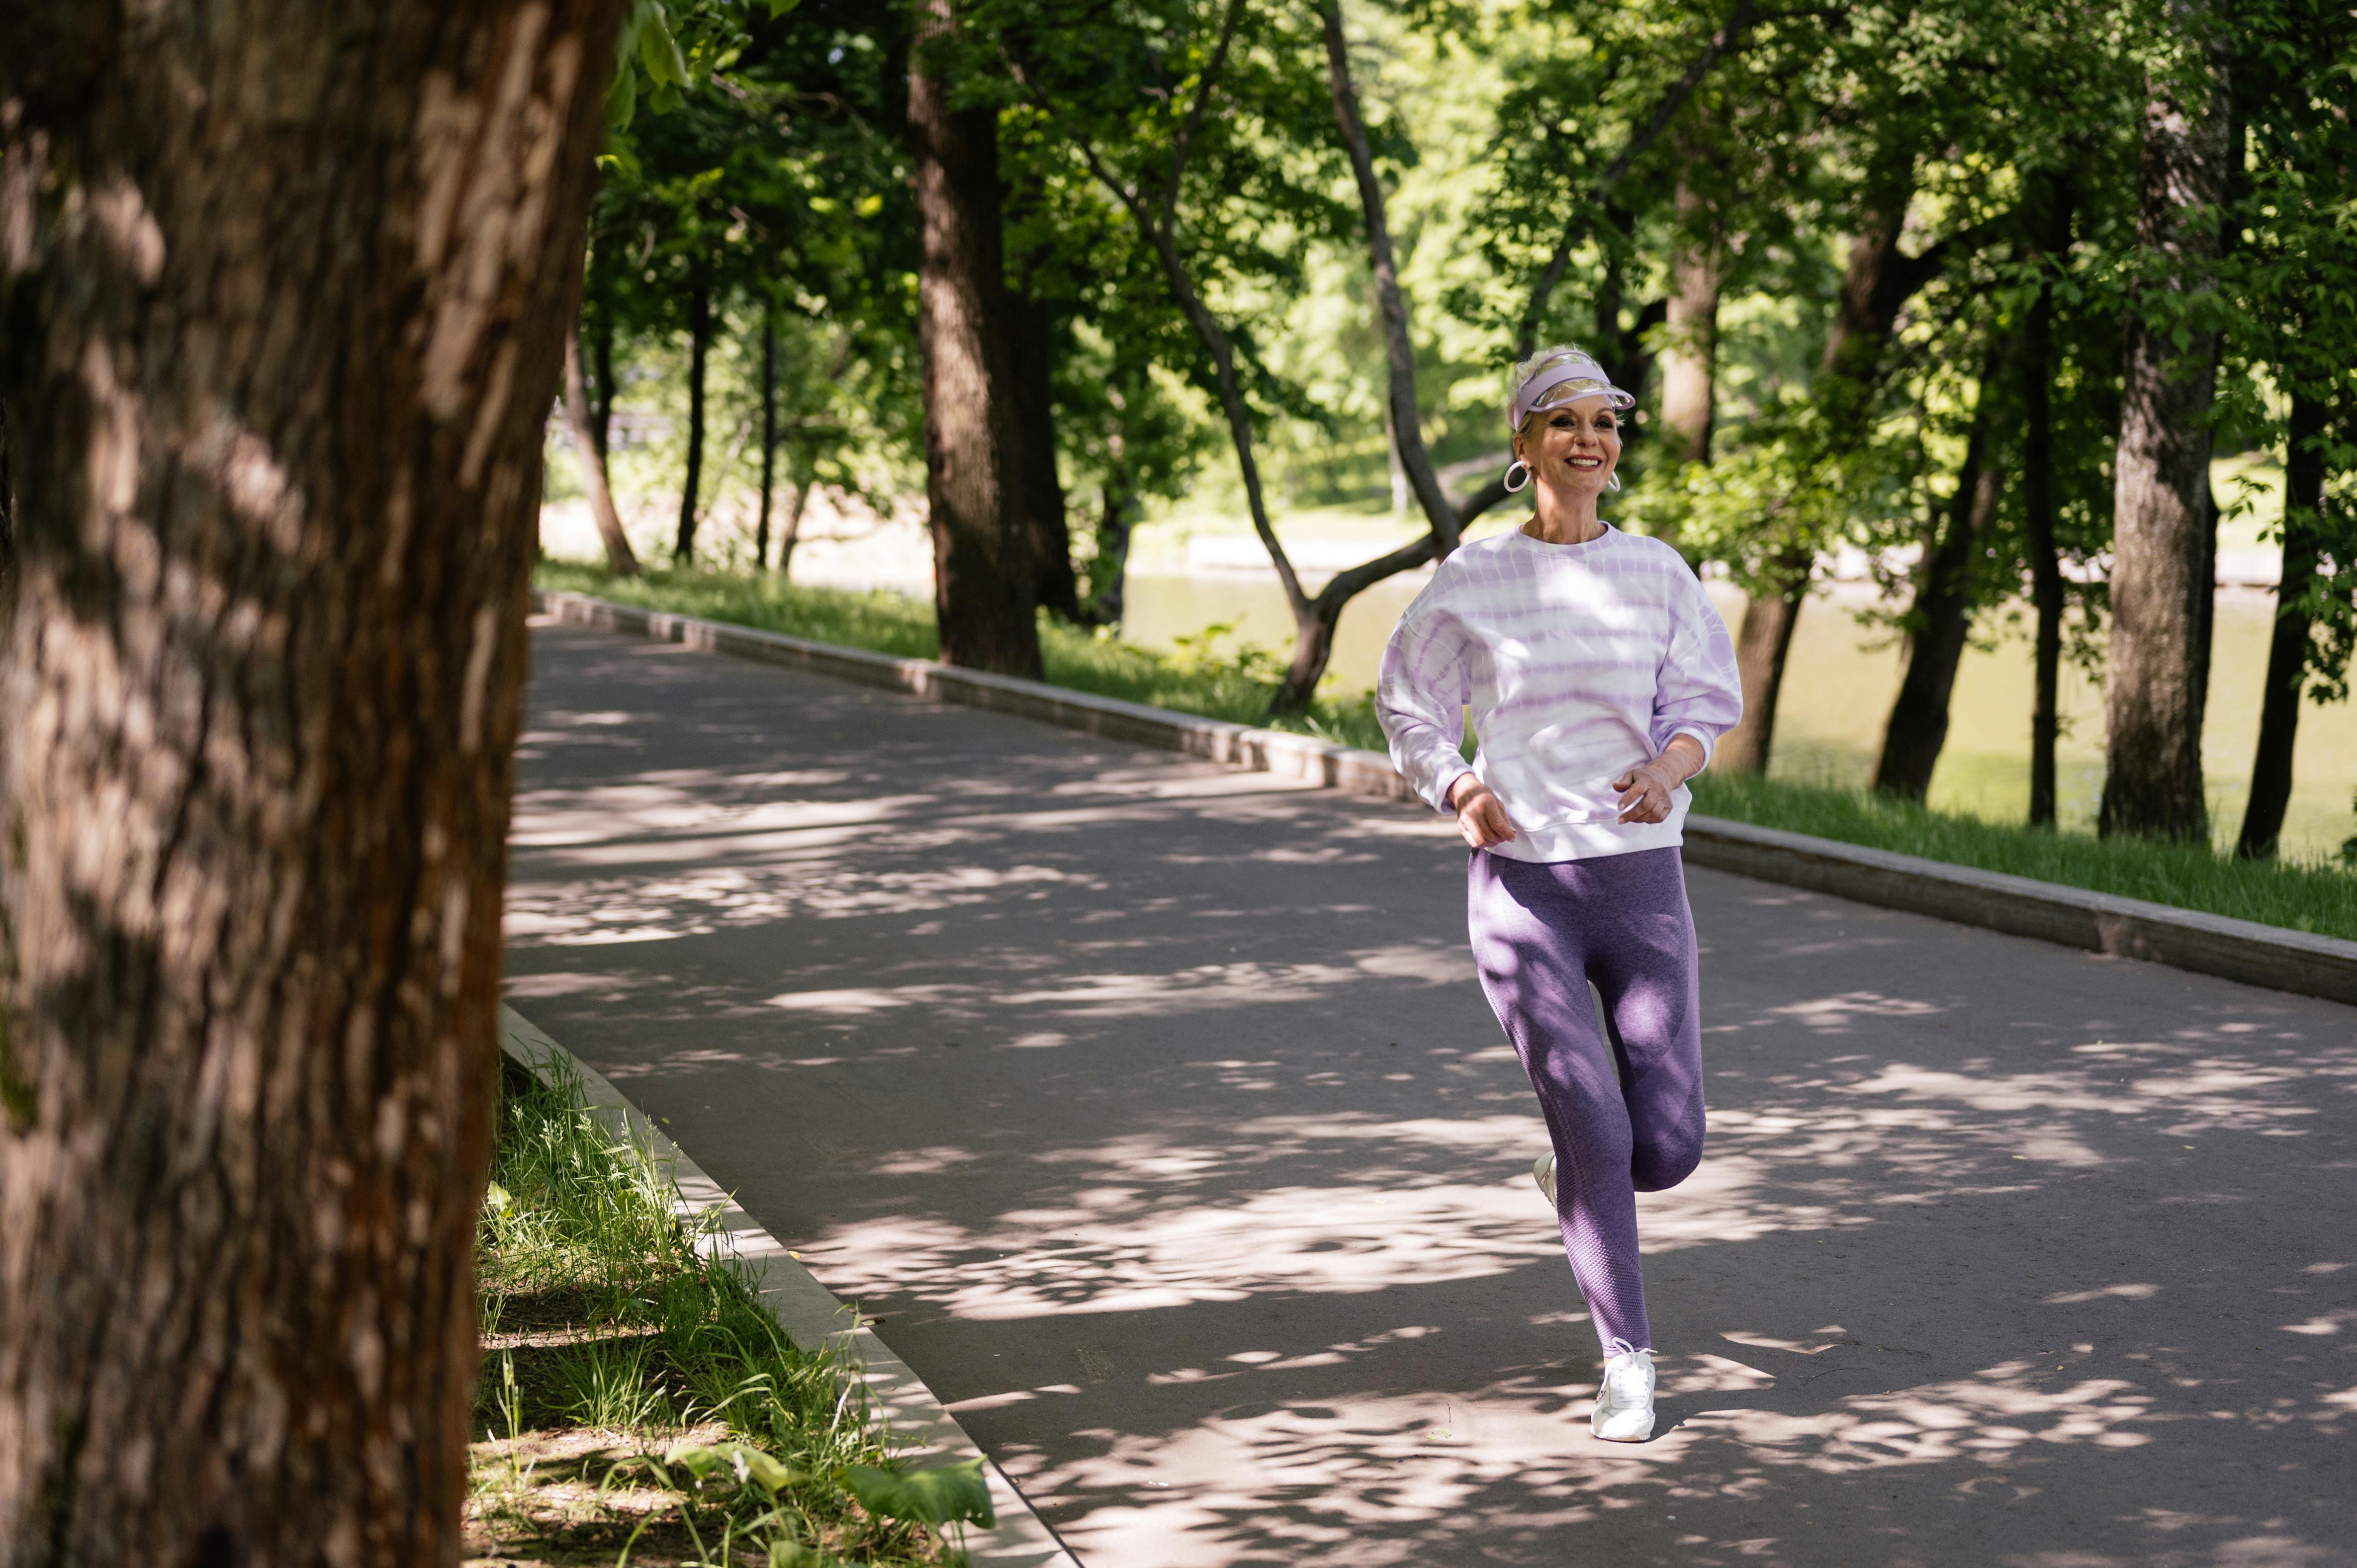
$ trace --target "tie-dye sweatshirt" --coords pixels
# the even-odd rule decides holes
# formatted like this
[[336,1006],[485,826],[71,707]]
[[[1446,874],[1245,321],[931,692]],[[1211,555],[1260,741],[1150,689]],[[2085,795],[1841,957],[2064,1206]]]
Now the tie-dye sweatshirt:
[[[1727,630],[1693,572],[1667,543],[1607,528],[1600,537],[1580,544],[1549,544],[1517,531],[1464,545],[1445,561],[1394,630],[1381,667],[1376,703],[1394,764],[1423,797],[1445,813],[1448,789],[1469,770],[1498,795],[1518,834],[1491,852],[1535,863],[1597,857],[1680,843],[1691,793],[1681,785],[1665,822],[1621,824],[1613,778],[1656,755],[1679,732],[1695,736],[1706,755],[1741,715],[1740,686]],[[1461,754],[1462,711],[1469,703],[1479,746],[1469,769]]]

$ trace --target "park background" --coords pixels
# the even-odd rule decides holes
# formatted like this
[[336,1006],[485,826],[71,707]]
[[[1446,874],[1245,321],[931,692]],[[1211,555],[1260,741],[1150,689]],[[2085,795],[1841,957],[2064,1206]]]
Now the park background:
[[[1044,556],[1035,596],[1063,625],[1272,690],[1271,716],[1300,724],[1298,692],[1279,686],[1304,621],[1256,532],[1236,441],[1265,479],[1265,515],[1310,598],[1333,574],[1414,543],[1435,525],[1415,479],[1426,461],[1457,507],[1503,471],[1506,368],[1527,340],[1581,342],[1641,396],[1609,520],[1677,542],[1738,634],[1748,606],[1810,576],[1763,750],[1769,779],[1885,793],[1995,823],[2030,819],[2039,562],[2055,569],[2054,822],[2093,832],[2105,781],[2104,693],[2121,405],[2138,318],[2182,334],[2216,388],[2188,415],[2207,447],[2212,630],[2199,749],[2212,843],[2236,847],[2269,685],[2301,684],[2279,845],[2287,862],[2332,865],[2356,831],[2357,725],[2343,696],[2351,631],[2349,337],[2353,291],[2348,194],[2318,161],[2346,134],[2319,91],[2349,76],[2346,27],[2297,5],[2250,13],[2223,107],[2233,148],[2208,261],[2155,269],[2142,124],[2149,95],[2209,67],[2134,7],[1693,8],[1598,17],[1544,5],[1280,9],[1163,3],[1128,14],[971,6],[936,44],[949,124],[988,173],[994,298],[1014,408],[1015,525]],[[634,562],[934,602],[918,274],[922,226],[899,13],[813,5],[774,16],[690,5],[632,41],[653,98],[613,133],[594,216],[579,339],[578,417],[552,417],[541,547],[550,562],[609,562],[581,464],[595,450]],[[1341,606],[1329,665],[1308,664],[1330,733],[1378,745],[1361,699],[1392,623],[1430,573],[1426,564],[1369,584]],[[2298,560],[2317,566],[2290,671],[2276,639],[2286,520],[2309,518]],[[1390,247],[1415,405],[1412,440],[1398,435],[1377,263]],[[1942,638],[1964,643],[1952,682],[1901,680]],[[1515,525],[1528,508],[1473,502],[1468,537]],[[1189,299],[1231,343],[1232,392]],[[1884,755],[1893,718],[1906,720],[1916,760]],[[2308,449],[2300,496],[2287,494],[2287,456]]]

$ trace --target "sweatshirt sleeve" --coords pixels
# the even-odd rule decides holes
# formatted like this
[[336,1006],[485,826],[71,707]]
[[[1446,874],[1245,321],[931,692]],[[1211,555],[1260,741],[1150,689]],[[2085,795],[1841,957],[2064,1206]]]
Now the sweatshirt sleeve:
[[1461,622],[1440,605],[1437,576],[1409,607],[1392,634],[1381,663],[1374,704],[1395,767],[1426,801],[1444,813],[1448,811],[1447,790],[1469,769],[1462,755],[1463,709],[1469,697],[1469,643]]
[[1667,651],[1658,674],[1650,739],[1657,755],[1678,733],[1693,735],[1702,746],[1706,767],[1713,754],[1717,740],[1740,720],[1743,709],[1740,678],[1727,628],[1697,578],[1680,562],[1676,574],[1680,581],[1670,596],[1671,630]]

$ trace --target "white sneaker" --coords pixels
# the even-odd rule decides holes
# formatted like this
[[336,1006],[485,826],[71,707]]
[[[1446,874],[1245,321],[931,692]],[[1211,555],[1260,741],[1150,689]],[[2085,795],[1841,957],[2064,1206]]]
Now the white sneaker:
[[1591,1433],[1598,1440],[1641,1444],[1650,1439],[1655,1423],[1653,1402],[1657,1379],[1652,1350],[1625,1349],[1607,1360],[1598,1399],[1590,1416]]
[[1555,1156],[1551,1149],[1534,1160],[1532,1171],[1534,1179],[1552,1208],[1556,1205]]

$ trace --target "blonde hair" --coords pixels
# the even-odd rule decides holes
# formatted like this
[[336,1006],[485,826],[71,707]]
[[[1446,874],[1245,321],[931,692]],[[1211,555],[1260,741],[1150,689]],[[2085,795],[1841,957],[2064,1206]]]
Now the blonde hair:
[[1560,356],[1579,355],[1593,359],[1584,348],[1573,343],[1558,343],[1541,348],[1514,364],[1507,389],[1509,402],[1535,371],[1548,361]]

